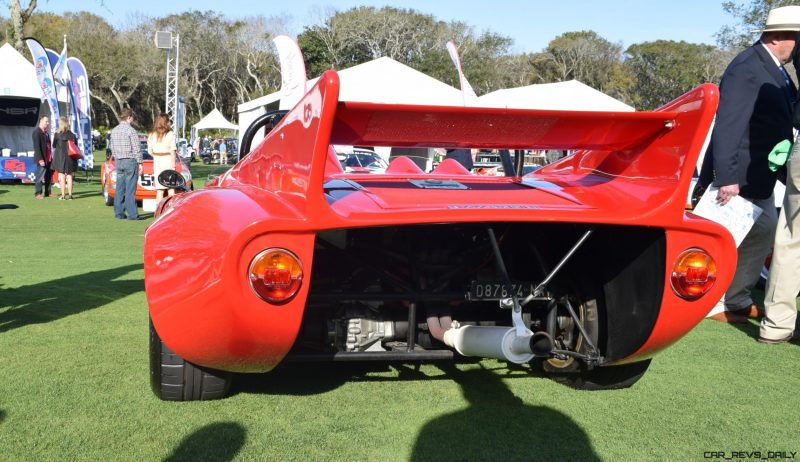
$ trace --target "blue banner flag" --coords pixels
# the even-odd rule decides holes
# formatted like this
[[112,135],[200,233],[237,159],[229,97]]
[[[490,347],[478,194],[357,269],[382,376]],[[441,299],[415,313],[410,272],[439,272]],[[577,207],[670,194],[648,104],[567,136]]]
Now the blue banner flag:
[[38,82],[42,90],[42,100],[46,100],[50,109],[51,115],[51,141],[55,133],[58,119],[60,115],[55,84],[53,77],[52,70],[47,53],[39,41],[33,38],[26,38],[25,41],[28,47],[31,52]]
[[91,129],[91,118],[90,95],[87,72],[83,64],[78,58],[70,57],[67,61],[68,72],[70,76],[69,86],[71,90],[70,98],[74,103],[74,108],[78,129],[75,133],[82,142],[79,146],[84,154],[84,159],[80,161],[83,168],[93,168],[93,147]]

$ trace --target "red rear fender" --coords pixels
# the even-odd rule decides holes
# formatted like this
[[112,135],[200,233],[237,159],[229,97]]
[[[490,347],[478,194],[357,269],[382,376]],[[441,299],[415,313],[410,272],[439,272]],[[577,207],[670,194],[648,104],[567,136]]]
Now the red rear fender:
[[295,222],[290,209],[277,217],[261,204],[269,203],[272,209],[280,209],[280,201],[274,197],[272,201],[256,200],[250,195],[238,190],[218,189],[197,192],[186,197],[178,208],[168,210],[146,231],[144,257],[146,293],[154,326],[164,342],[180,356],[188,361],[204,366],[233,371],[267,371],[276,365],[290,349],[299,328],[308,289],[307,279],[293,300],[281,306],[272,305],[260,299],[251,288],[247,277],[250,261],[265,248],[278,247],[287,249],[299,257],[306,276],[310,274],[314,237],[313,233],[268,231],[281,227],[281,223]]

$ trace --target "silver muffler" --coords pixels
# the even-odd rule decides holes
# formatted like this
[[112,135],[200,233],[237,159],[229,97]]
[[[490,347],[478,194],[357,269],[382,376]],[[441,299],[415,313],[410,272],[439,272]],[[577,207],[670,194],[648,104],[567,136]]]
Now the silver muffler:
[[453,348],[460,354],[464,356],[486,357],[509,361],[518,364],[527,363],[535,357],[548,357],[553,348],[553,340],[547,333],[542,331],[534,333],[528,329],[523,329],[519,335],[517,328],[511,327],[479,326],[460,326],[454,321],[453,327],[444,332],[444,343]]

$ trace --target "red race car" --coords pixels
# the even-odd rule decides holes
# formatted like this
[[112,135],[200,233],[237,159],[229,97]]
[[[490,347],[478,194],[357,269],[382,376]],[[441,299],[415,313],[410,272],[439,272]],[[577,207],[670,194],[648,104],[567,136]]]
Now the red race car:
[[[733,276],[736,254],[733,239],[725,228],[683,210],[694,166],[708,134],[718,104],[718,88],[705,83],[655,112],[622,113],[399,105],[339,101],[339,76],[331,70],[272,129],[261,144],[250,152],[250,133],[261,129],[257,120],[243,137],[243,160],[202,190],[181,194],[161,202],[144,241],[145,284],[150,316],[150,368],[152,389],[163,400],[199,400],[225,397],[234,373],[265,372],[286,361],[432,361],[464,356],[493,358],[518,364],[531,363],[554,379],[579,389],[627,388],[644,374],[652,357],[694,328],[723,294]],[[394,157],[384,174],[344,172],[331,145],[388,146],[404,148],[569,149],[577,152],[526,175],[477,176],[449,158],[426,174],[408,157]]]
[[[136,193],[135,195],[137,203],[140,203],[145,212],[151,212],[155,210],[156,206],[156,178],[154,177],[153,160],[152,156],[147,152],[147,140],[140,140],[140,148],[142,153],[143,161],[138,175]],[[113,207],[116,187],[116,168],[112,153],[104,163],[101,169],[101,185],[105,204]],[[181,160],[176,154],[176,171],[181,174],[185,181],[187,190],[193,189],[190,169]]]

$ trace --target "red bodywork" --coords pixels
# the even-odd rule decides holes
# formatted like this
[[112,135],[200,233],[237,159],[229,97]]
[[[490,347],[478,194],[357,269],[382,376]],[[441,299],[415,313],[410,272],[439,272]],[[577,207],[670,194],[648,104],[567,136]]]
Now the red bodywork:
[[[719,225],[684,212],[685,200],[697,156],[703,148],[718,104],[718,89],[712,84],[704,84],[655,112],[621,113],[571,112],[487,108],[389,105],[338,101],[339,81],[336,73],[330,70],[249,155],[206,189],[180,195],[166,203],[146,233],[144,251],[145,284],[152,322],[165,344],[184,359],[200,365],[232,371],[266,371],[274,368],[291,350],[302,327],[314,263],[316,235],[334,230],[367,229],[432,224],[529,223],[531,227],[571,223],[663,232],[663,248],[657,254],[666,264],[651,268],[651,276],[663,289],[650,324],[613,335],[637,334],[643,339],[616,357],[607,351],[612,364],[646,358],[678,340],[699,322],[722,295],[733,276],[736,254],[732,237]],[[572,149],[578,152],[523,177],[476,177],[448,159],[427,175],[406,158],[393,159],[385,175],[344,174],[333,151],[332,144],[361,146]],[[282,247],[298,255],[306,275],[297,297],[282,305],[270,305],[254,294],[246,277],[251,260],[264,249]],[[717,280],[709,292],[693,302],[680,298],[670,286],[672,263],[687,248],[701,248],[717,262]],[[456,181],[470,186],[463,190],[408,188],[410,180]],[[332,193],[335,179],[360,185],[339,196]],[[636,318],[635,310],[624,319]]]

